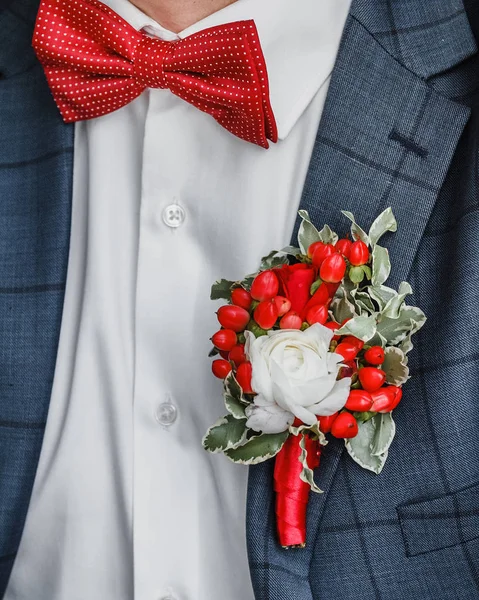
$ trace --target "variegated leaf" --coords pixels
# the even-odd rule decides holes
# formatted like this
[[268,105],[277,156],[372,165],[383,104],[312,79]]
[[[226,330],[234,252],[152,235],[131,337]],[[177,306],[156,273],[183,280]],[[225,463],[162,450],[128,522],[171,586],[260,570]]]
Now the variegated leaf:
[[299,229],[298,237],[298,241],[300,249],[302,254],[306,255],[309,247],[313,242],[321,241],[319,233],[317,229],[312,223],[310,219],[309,214],[304,210],[300,210],[299,214],[302,219],[302,222]]
[[234,462],[247,465],[257,464],[265,461],[275,456],[281,449],[289,435],[288,431],[276,434],[263,434],[249,440],[240,446],[230,450],[225,450],[225,455]]
[[390,346],[385,349],[385,359],[381,368],[386,374],[386,380],[388,384],[393,385],[400,386],[407,382],[409,378],[409,369],[407,365],[407,358],[401,349],[397,347]]
[[343,325],[337,332],[338,335],[351,335],[365,342],[369,341],[376,333],[376,314],[368,316],[358,316],[353,318]]
[[358,422],[359,433],[353,438],[345,440],[346,449],[354,461],[362,467],[377,474],[380,473],[387,459],[389,447],[394,437],[395,431],[395,425],[391,415],[376,414],[373,418],[365,422]]
[[230,300],[232,287],[234,286],[235,282],[222,279],[217,281],[212,285],[211,290],[210,299],[212,300],[223,299]]
[[331,229],[328,225],[324,225],[323,229],[319,232],[319,236],[321,241],[326,244],[331,244],[335,245],[338,240],[339,239],[337,234],[333,231]]
[[386,305],[381,314],[389,318],[399,318],[400,313],[406,297],[412,293],[412,289],[410,285],[406,282],[401,282],[398,293],[388,301],[387,305]]
[[391,265],[389,257],[389,253],[387,249],[378,245],[375,245],[372,252],[372,273],[371,282],[373,286],[381,286],[389,277],[391,269]]
[[355,308],[353,304],[348,300],[347,295],[344,290],[342,298],[335,298],[331,304],[331,310],[337,323],[342,323],[345,319],[349,319],[355,316]]
[[300,446],[301,451],[299,459],[302,465],[302,470],[300,474],[300,479],[304,482],[310,485],[311,490],[316,493],[324,493],[316,484],[314,480],[314,473],[312,469],[308,466],[307,459],[307,452],[305,444],[305,436],[301,435]]
[[207,450],[213,453],[222,452],[235,448],[245,441],[247,432],[246,423],[246,419],[237,419],[230,414],[218,420],[212,427],[211,425],[203,439],[203,447]]
[[245,419],[245,406],[249,404],[245,399],[242,389],[236,380],[232,370],[224,380],[224,399],[226,408],[231,415],[237,419]]
[[380,214],[375,220],[371,226],[369,233],[370,242],[373,246],[376,245],[380,238],[388,231],[393,232],[397,231],[397,223],[391,208],[389,207]]
[[369,237],[363,229],[356,223],[354,215],[348,211],[341,211],[343,215],[345,215],[352,223],[351,229],[351,233],[354,239],[363,241],[366,245],[370,245]]

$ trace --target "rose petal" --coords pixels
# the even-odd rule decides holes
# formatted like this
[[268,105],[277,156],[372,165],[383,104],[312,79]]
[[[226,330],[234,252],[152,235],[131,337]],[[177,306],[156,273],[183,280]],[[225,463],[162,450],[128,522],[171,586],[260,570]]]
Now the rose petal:
[[276,405],[265,407],[251,405],[246,408],[246,414],[248,418],[246,426],[256,431],[270,434],[283,432],[288,429],[289,425],[293,423],[294,419],[294,415]]
[[329,416],[342,409],[346,403],[350,392],[351,380],[350,378],[345,378],[336,382],[330,394],[329,394],[319,402],[308,407],[308,410],[318,416]]

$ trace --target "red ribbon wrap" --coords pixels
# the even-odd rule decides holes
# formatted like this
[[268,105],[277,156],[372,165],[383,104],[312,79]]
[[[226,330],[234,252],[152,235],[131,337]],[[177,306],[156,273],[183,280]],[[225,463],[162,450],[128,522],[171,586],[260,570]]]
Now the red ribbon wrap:
[[306,542],[306,520],[307,504],[309,499],[310,487],[308,483],[303,482],[299,477],[302,470],[302,465],[299,459],[301,454],[300,442],[303,437],[305,438],[305,446],[307,453],[307,464],[312,469],[318,468],[320,462],[321,446],[318,441],[305,434],[301,434],[297,436],[292,435],[288,438],[280,452],[276,455],[274,473],[274,487],[276,494],[276,514],[278,535],[280,544],[285,548],[296,547],[304,547]]

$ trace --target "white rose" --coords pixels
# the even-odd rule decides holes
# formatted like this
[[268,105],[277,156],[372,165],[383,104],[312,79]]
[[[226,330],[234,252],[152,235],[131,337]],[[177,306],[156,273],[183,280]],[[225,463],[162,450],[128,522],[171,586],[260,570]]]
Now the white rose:
[[269,331],[268,335],[256,338],[250,332],[246,332],[246,353],[252,364],[252,387],[256,394],[253,404],[246,408],[247,426],[256,431],[267,433],[278,433],[286,430],[296,417],[306,424],[311,425],[317,422],[317,416],[330,416],[345,406],[350,390],[351,378],[336,380],[341,364],[342,356],[328,351],[333,334],[331,330],[319,324],[315,324],[304,331],[294,330]]

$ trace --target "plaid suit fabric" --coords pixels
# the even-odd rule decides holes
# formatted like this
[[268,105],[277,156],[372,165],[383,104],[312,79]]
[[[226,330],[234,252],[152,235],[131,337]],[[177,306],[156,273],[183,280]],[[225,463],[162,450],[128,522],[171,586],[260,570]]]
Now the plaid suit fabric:
[[0,598],[5,589],[22,532],[42,442],[53,377],[66,276],[70,219],[72,152],[72,129],[63,125],[52,102],[41,68],[36,61],[31,46],[31,36],[37,3],[23,1],[12,4],[0,14],[0,163]]
[[[316,481],[326,494],[312,497],[308,517],[308,547],[303,551],[285,553],[278,546],[274,536],[273,497],[267,483],[272,475],[271,464],[251,468],[248,514],[251,523],[249,541],[252,574],[258,600],[386,599],[393,600],[411,599],[472,600],[479,597],[479,443],[476,431],[479,420],[478,334],[479,330],[479,273],[473,248],[479,229],[479,58],[465,11],[452,3],[426,3],[355,2],[346,29],[320,128],[302,203],[318,222],[330,222],[339,230],[346,225],[337,217],[338,208],[352,205],[361,223],[370,221],[379,209],[392,205],[401,229],[387,240],[393,263],[393,284],[407,277],[416,293],[410,302],[422,307],[430,319],[419,335],[411,358],[412,378],[405,388],[404,400],[394,414],[398,429],[385,470],[379,477],[363,470],[348,457],[339,441],[329,442]],[[421,31],[427,50],[419,57],[417,41]],[[265,524],[260,506],[269,503],[269,518]],[[439,43],[448,44],[442,53],[437,54]],[[425,10],[435,19],[424,21]]]
[[[392,205],[401,229],[386,240],[394,263],[393,284],[407,278],[416,292],[411,302],[422,307],[430,319],[419,335],[411,359],[413,377],[395,414],[398,430],[388,463],[380,477],[362,470],[344,453],[342,442],[332,441],[325,449],[316,481],[326,494],[312,496],[308,512],[308,544],[305,550],[285,552],[277,546],[273,513],[272,462],[252,468],[248,494],[248,546],[252,578],[257,600],[388,599],[472,600],[479,597],[479,443],[477,434],[479,389],[477,338],[479,334],[477,248],[479,204],[479,61],[474,35],[479,17],[476,0],[404,0],[354,0],[333,75],[301,203],[318,223],[328,222],[339,232],[348,226],[338,213],[342,207],[355,213],[362,224],[371,222],[382,208]],[[0,1],[0,138],[0,598],[4,591],[20,540],[43,435],[56,355],[66,273],[70,216],[73,130],[61,122],[29,44],[38,0]]]

